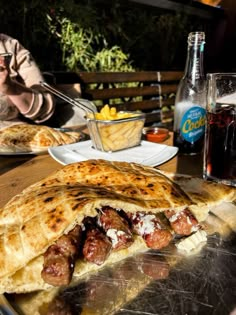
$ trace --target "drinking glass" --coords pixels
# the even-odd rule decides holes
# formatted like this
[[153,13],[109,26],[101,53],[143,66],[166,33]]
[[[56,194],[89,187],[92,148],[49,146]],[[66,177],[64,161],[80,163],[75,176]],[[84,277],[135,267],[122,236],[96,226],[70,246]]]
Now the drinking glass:
[[205,135],[203,176],[205,179],[223,183],[227,185],[231,185],[236,187],[236,73],[209,73],[207,76],[207,103],[206,114],[207,118]]

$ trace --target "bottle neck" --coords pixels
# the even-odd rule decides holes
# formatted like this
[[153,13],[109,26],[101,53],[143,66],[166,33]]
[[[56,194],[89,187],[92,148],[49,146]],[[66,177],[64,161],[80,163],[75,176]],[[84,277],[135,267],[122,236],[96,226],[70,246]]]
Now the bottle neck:
[[186,62],[185,68],[184,77],[192,81],[193,85],[196,80],[201,79],[205,77],[204,75],[203,62],[204,42],[201,42],[195,45],[188,45],[187,57]]

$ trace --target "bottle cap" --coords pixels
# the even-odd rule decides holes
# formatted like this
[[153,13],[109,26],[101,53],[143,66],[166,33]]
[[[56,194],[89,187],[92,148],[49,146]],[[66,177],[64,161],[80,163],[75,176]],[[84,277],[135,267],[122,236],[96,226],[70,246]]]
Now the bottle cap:
[[205,33],[203,32],[191,32],[190,34],[189,32],[188,39],[188,44],[191,45],[202,45],[200,44],[205,43]]

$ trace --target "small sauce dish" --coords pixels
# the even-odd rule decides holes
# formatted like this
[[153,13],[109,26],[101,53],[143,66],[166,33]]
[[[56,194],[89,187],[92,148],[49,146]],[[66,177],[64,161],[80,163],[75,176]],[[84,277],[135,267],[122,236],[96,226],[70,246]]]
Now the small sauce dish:
[[153,142],[155,142],[159,143],[165,141],[169,136],[169,130],[164,128],[154,127],[147,127],[143,128],[143,133],[145,140]]

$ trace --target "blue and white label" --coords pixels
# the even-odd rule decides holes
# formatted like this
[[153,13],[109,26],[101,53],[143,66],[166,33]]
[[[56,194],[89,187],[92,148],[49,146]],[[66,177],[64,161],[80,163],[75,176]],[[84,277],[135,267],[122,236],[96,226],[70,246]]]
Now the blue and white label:
[[205,109],[199,106],[194,106],[187,110],[183,116],[180,125],[180,132],[183,138],[187,141],[191,143],[193,143],[200,139],[203,136],[205,129],[206,112]]

